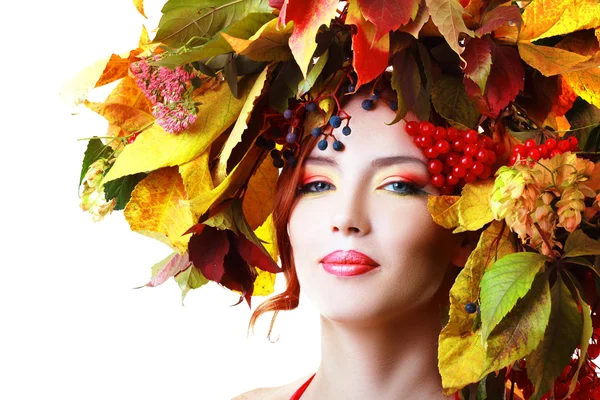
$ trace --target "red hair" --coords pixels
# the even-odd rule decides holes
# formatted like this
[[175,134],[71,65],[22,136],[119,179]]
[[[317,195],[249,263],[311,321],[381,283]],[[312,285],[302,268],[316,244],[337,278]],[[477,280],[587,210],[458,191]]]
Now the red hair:
[[286,289],[281,293],[266,300],[258,306],[251,316],[248,329],[252,328],[253,332],[256,320],[263,314],[271,311],[275,312],[272,318],[268,334],[269,340],[276,317],[281,310],[294,310],[299,304],[300,287],[295,268],[292,249],[287,230],[287,226],[291,212],[297,197],[297,190],[301,177],[302,166],[306,157],[322,138],[309,135],[301,145],[296,167],[291,167],[286,163],[283,168],[276,184],[272,217],[275,230],[277,247],[280,253],[281,265],[286,281]]

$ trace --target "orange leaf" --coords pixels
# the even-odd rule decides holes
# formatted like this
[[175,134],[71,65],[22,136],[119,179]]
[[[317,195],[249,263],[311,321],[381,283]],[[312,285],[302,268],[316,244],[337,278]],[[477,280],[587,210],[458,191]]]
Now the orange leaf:
[[137,61],[137,57],[141,52],[141,50],[138,49],[130,51],[128,56],[124,58],[116,54],[112,54],[102,74],[94,86],[99,87],[107,84],[127,76],[129,67],[131,63]]
[[410,20],[415,18],[419,9],[419,0],[357,0],[360,11],[366,20],[371,22],[375,27],[374,41],[378,41],[391,31],[395,31],[403,25],[407,24]]
[[317,47],[315,39],[318,30],[321,25],[329,26],[331,21],[336,15],[338,4],[338,0],[285,0],[279,16],[279,22],[286,26],[289,21],[294,21],[294,30],[289,40],[289,45],[293,55],[305,79],[307,76],[308,70],[313,54]]
[[248,182],[247,188],[245,192],[242,206],[244,214],[252,230],[255,230],[264,223],[267,218],[271,213],[273,209],[273,204],[275,189],[279,174],[278,169],[274,167],[271,157],[266,157]]
[[354,53],[353,60],[353,66],[358,76],[358,80],[356,84],[356,91],[362,85],[371,81],[381,74],[387,68],[390,45],[390,35],[386,34],[378,41],[375,40],[375,26],[370,22],[366,21],[360,12],[356,1],[349,1],[346,23],[355,25],[357,29],[357,33],[353,35],[352,48]]

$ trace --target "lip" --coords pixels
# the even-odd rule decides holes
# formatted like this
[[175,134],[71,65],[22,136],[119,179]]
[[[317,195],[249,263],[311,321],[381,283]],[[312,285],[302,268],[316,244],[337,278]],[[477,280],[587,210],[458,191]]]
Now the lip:
[[324,257],[321,261],[324,269],[329,273],[339,276],[351,276],[363,274],[372,270],[379,266],[379,264],[366,255],[360,252],[352,250],[347,251],[337,250]]

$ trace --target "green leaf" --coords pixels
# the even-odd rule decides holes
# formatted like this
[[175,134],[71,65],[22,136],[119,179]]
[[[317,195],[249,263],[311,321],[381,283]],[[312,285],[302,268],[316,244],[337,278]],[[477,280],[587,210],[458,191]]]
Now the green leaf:
[[282,114],[288,107],[288,99],[294,97],[297,91],[298,85],[302,80],[303,76],[301,71],[297,64],[293,61],[279,63],[272,76],[277,76],[271,85],[268,92],[268,97],[269,107]]
[[320,75],[328,60],[329,54],[328,50],[324,54],[319,57],[317,61],[314,65],[310,70],[308,74],[307,78],[301,81],[298,86],[297,97],[300,97],[310,90]]
[[[227,53],[234,51],[229,44],[220,33],[216,33],[213,38],[201,46],[194,47],[190,51],[180,54],[172,54],[150,64],[161,66],[172,68],[181,65]],[[222,31],[237,38],[248,39],[260,29],[266,23],[275,18],[274,14],[268,13],[251,13]]]
[[105,196],[106,202],[116,198],[115,210],[123,210],[129,201],[132,192],[135,187],[141,180],[148,175],[145,173],[139,173],[132,175],[128,175],[112,181],[108,182],[104,185]]
[[571,126],[571,129],[576,129],[574,132],[577,136],[579,140],[579,147],[587,151],[596,151],[598,144],[597,140],[600,133],[600,129],[589,127],[598,123],[600,120],[600,109],[579,97],[575,101],[571,109],[565,114]]
[[109,158],[113,151],[109,146],[103,144],[102,140],[95,138],[89,140],[87,148],[84,154],[84,158],[82,163],[82,167],[80,177],[79,186],[80,186],[91,164],[92,164],[99,159],[104,158]]
[[[417,41],[417,45],[419,52],[421,64],[423,65],[422,71],[424,72],[426,82],[425,87],[420,90],[417,101],[413,110],[420,120],[429,120],[431,111],[431,96],[433,88],[433,81],[431,61],[430,53],[422,43]],[[423,81],[423,76],[420,80]]]
[[595,240],[589,237],[580,229],[578,229],[570,234],[567,239],[564,247],[565,255],[562,257],[574,257],[588,255],[600,255],[600,241]]
[[175,48],[182,46],[190,39],[196,36],[204,38],[211,38],[218,33],[251,13],[270,13],[274,10],[269,6],[267,0],[169,0],[162,9],[163,15],[159,23],[159,28],[153,43],[160,42]]
[[468,128],[474,128],[479,121],[480,113],[471,102],[468,96],[464,85],[462,79],[447,75],[442,75],[434,84],[432,95],[432,102],[437,112],[445,118]]
[[398,106],[395,119],[389,125],[396,123],[405,117],[407,113],[413,109],[421,91],[421,77],[417,63],[409,48],[407,48],[393,55],[392,63],[393,67],[391,81],[391,86],[396,91]]
[[262,250],[266,254],[270,254],[263,245],[263,241],[258,238],[248,223],[243,213],[243,204],[241,199],[236,199],[233,203],[231,207],[233,217],[238,230],[250,241]]
[[179,285],[182,292],[182,305],[184,305],[184,299],[189,291],[200,287],[209,282],[209,280],[205,278],[199,269],[192,264],[186,269],[177,274],[174,278]]
[[549,284],[550,271],[536,275],[531,288],[523,298],[519,299],[516,305],[500,323],[494,329],[488,338],[484,374],[499,370],[526,356],[536,349],[543,338],[545,330],[549,320],[551,309],[551,300]]
[[520,298],[524,297],[530,289],[535,277],[549,259],[547,256],[532,252],[520,252],[507,255],[494,263],[484,275],[481,281],[481,302],[480,306],[482,322],[482,342],[485,343],[492,331],[512,309]]
[[528,375],[532,381],[536,391],[530,399],[538,400],[551,389],[554,381],[568,364],[575,349],[581,342],[583,326],[582,318],[568,288],[564,283],[559,273],[551,292],[551,312],[549,322],[542,342],[531,355],[527,357],[528,365]]
[[234,53],[231,53],[229,59],[226,63],[224,69],[224,73],[226,81],[233,95],[237,99],[239,99],[238,81],[238,77],[235,59],[236,57]]

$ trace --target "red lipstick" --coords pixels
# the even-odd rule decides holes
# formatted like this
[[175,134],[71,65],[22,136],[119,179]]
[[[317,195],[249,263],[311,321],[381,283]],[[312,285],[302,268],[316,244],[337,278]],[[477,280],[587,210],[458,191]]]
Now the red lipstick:
[[379,266],[379,264],[366,255],[357,251],[351,250],[348,251],[338,250],[324,257],[321,261],[324,269],[331,274],[339,276],[352,276],[365,273]]

